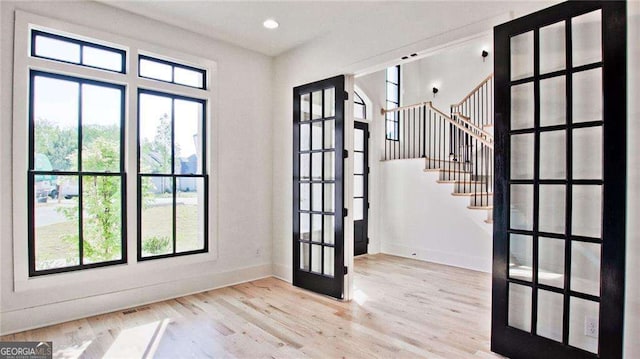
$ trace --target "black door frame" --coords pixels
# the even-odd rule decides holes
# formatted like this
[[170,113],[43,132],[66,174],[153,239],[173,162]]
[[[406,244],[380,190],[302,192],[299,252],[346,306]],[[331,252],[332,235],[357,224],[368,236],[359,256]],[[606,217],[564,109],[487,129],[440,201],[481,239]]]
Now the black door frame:
[[[369,140],[370,136],[368,123],[358,121],[354,121],[354,129],[358,129],[364,131],[364,140],[363,151],[358,151],[354,149],[354,162],[355,160],[355,153],[359,152],[363,153],[363,193],[363,220],[354,220],[354,256],[362,255],[368,253],[368,246],[369,242],[368,233],[368,223],[369,201],[369,174],[370,170],[369,163]],[[364,245],[358,244],[356,240],[358,237],[358,227],[362,226],[364,241]],[[363,222],[363,224],[359,224],[356,222]],[[355,165],[354,167],[354,173],[355,171]]]
[[[493,351],[514,358],[622,358],[625,272],[626,129],[626,2],[597,1],[587,2],[569,1],[509,22],[494,28],[495,76],[495,142],[496,150],[495,173],[495,190],[492,310],[492,328],[491,347]],[[510,37],[534,30],[534,93],[538,96],[538,28],[564,20],[599,9],[602,10],[603,143],[603,206],[601,252],[599,331],[599,355],[568,346],[568,329],[567,298],[565,294],[563,325],[563,344],[508,326],[508,283],[516,281],[508,278],[509,254],[509,193],[510,153]],[[571,84],[567,79],[567,93],[568,121],[571,117]],[[533,265],[534,278],[532,284],[533,292],[537,288],[536,277],[536,248],[534,244]],[[566,269],[571,260],[569,251],[565,249],[565,278],[568,273]],[[535,125],[539,127],[539,104],[536,100],[535,111]],[[568,180],[558,180],[559,185],[575,183],[567,172]],[[535,296],[532,305],[532,327],[535,328]],[[571,32],[567,29],[567,48],[571,48]],[[568,79],[572,73],[571,62],[566,61]],[[536,212],[538,194],[534,194],[534,216]],[[567,154],[571,149],[571,140],[567,139]],[[566,210],[570,215],[571,203],[567,201]],[[539,150],[539,141],[536,141],[536,154]],[[533,182],[535,187],[539,182],[537,177]],[[564,292],[571,291],[565,284]],[[534,231],[537,221],[534,217]]]
[[[346,213],[344,203],[344,161],[345,143],[344,139],[345,129],[345,75],[333,77],[293,88],[293,239],[293,285],[336,298],[342,299],[344,295],[344,219]],[[300,269],[300,176],[300,126],[301,104],[300,97],[305,94],[321,91],[329,88],[334,88],[335,100],[335,125],[334,168],[335,174],[334,187],[335,191],[334,212],[329,213],[319,212],[313,212],[311,206],[307,212],[317,214],[332,214],[334,218],[334,268],[332,277],[310,271],[305,271]],[[321,152],[325,150],[311,150],[304,153]],[[324,172],[324,159],[322,168]],[[311,165],[308,171],[312,171]],[[325,106],[323,101],[323,112]],[[324,234],[321,239],[324,241]],[[310,183],[313,181],[304,181]],[[323,183],[328,181],[319,181]]]

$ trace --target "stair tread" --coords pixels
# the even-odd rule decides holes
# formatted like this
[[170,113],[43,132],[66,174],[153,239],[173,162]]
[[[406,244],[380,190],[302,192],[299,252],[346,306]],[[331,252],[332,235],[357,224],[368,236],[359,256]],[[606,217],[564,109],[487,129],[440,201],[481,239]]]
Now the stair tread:
[[460,173],[471,174],[471,172],[470,171],[458,170],[454,170],[443,168],[426,168],[425,167],[424,172],[438,172],[440,171],[445,172]]
[[[425,157],[425,161],[429,163],[448,163],[462,165],[472,165],[472,162],[463,162],[450,160],[438,159],[433,158]],[[450,155],[445,155],[448,156]]]
[[481,184],[485,182],[479,181],[470,181],[452,180],[437,180],[438,183],[453,184]]
[[473,210],[481,209],[485,209],[490,210],[488,209],[493,209],[493,205],[489,206],[467,206],[468,209],[475,209]]
[[452,195],[455,196],[493,196],[493,192],[453,192]]

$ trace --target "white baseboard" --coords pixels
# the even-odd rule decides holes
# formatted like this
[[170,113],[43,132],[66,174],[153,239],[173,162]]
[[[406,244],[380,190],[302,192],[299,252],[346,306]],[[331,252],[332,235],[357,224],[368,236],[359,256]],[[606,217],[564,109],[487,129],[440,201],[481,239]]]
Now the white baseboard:
[[489,273],[492,271],[492,259],[490,255],[487,257],[462,255],[455,253],[447,252],[426,248],[418,248],[410,247],[398,244],[382,244],[381,253],[385,253],[402,257],[415,259],[453,266]]
[[4,335],[102,314],[139,306],[219,288],[272,276],[272,266],[268,264],[243,268],[236,270],[153,285],[116,292],[38,306],[1,313],[0,330],[0,335]]
[[284,265],[278,264],[273,264],[273,276],[284,281],[291,283],[292,281],[292,268],[293,267]]

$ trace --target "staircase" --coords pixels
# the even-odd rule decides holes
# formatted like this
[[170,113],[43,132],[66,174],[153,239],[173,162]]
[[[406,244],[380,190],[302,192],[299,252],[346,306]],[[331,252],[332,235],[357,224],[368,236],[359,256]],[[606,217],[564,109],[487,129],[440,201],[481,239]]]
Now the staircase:
[[425,172],[439,172],[438,183],[452,185],[452,195],[469,197],[468,209],[487,211],[486,223],[493,223],[493,180],[494,176],[493,121],[493,75],[489,75],[460,102],[451,106],[450,114],[446,114],[432,105],[431,101],[392,109],[383,109],[382,113],[388,118],[392,116],[398,119],[399,125],[398,133],[385,139],[385,160],[416,158],[425,158]]

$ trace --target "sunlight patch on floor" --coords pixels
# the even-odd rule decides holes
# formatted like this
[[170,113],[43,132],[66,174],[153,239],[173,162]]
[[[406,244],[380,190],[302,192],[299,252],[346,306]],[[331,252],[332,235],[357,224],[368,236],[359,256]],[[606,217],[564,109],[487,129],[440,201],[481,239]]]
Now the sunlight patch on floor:
[[368,300],[368,296],[360,289],[358,289],[356,288],[354,292],[354,296],[353,300],[360,305],[364,305],[364,303]]
[[103,358],[152,358],[156,351],[163,335],[170,320],[165,318],[164,320],[158,321],[128,329],[122,331],[115,340],[105,354]]
[[91,344],[93,340],[83,341],[81,345],[75,345],[58,350],[53,353],[53,358],[79,358]]

